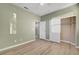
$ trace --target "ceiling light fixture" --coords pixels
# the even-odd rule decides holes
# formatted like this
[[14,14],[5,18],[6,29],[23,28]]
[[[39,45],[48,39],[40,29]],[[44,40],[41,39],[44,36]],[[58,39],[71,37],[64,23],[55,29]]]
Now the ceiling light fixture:
[[27,9],[29,8],[25,7],[23,8]]
[[43,4],[45,3],[40,3],[41,6],[45,5]]

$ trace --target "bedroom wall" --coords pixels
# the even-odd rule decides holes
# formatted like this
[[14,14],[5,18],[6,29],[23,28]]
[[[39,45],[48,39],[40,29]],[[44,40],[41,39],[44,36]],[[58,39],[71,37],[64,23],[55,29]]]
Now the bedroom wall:
[[[39,20],[40,17],[33,14],[29,12],[28,12],[21,8],[17,6],[10,4],[0,4],[0,49],[7,48],[11,46],[23,43],[28,41],[36,39],[35,38],[35,23],[38,19]],[[16,15],[16,24],[14,24],[16,27],[16,33],[14,34],[10,34],[10,23],[13,18],[14,20],[14,15],[13,17],[14,12]]]
[[[77,16],[77,5],[74,5],[69,7],[56,11],[51,13],[43,16],[41,17],[41,21],[47,21],[45,22],[49,23],[49,21],[54,19],[55,18],[59,18],[59,20],[62,18],[64,18],[72,16]],[[46,26],[47,30],[47,35],[46,33],[47,37],[47,38],[51,37],[49,35],[50,30],[49,32],[50,29],[49,28],[48,30],[49,26],[50,25]],[[76,36],[77,32],[76,31],[75,35]],[[77,41],[77,38],[75,37],[76,39],[75,40]],[[79,42],[74,43],[77,44]],[[66,39],[65,41],[67,41]],[[71,41],[70,39],[69,41]],[[77,29],[77,28],[76,27],[76,29]]]

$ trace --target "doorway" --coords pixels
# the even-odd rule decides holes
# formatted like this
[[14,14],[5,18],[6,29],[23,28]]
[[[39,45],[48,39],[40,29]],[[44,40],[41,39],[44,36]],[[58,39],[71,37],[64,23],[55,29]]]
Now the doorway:
[[61,21],[61,41],[74,43],[75,45],[75,34],[76,22],[76,16],[71,16],[73,17],[62,18]]

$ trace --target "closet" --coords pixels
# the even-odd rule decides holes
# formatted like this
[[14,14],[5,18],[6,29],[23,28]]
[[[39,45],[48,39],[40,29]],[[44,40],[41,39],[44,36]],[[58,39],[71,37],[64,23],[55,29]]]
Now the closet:
[[76,16],[71,16],[73,17],[62,18],[61,21],[61,41],[63,41],[75,43],[75,29],[76,25],[75,27],[76,23]]

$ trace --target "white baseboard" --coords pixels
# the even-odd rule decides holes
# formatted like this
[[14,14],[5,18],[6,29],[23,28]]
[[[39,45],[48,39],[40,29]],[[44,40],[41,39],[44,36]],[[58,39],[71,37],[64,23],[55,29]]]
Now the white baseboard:
[[40,39],[43,40],[49,41],[53,42],[60,43],[60,41],[53,41],[49,39]]
[[4,48],[0,49],[0,51],[4,51],[9,49],[14,48],[21,45],[29,43],[33,41],[36,41],[34,40],[36,39],[32,40],[19,44],[11,46]]
[[69,41],[61,40],[63,42],[68,43],[72,45],[76,45],[76,44]]
[[79,46],[76,46],[76,48],[79,48]]

